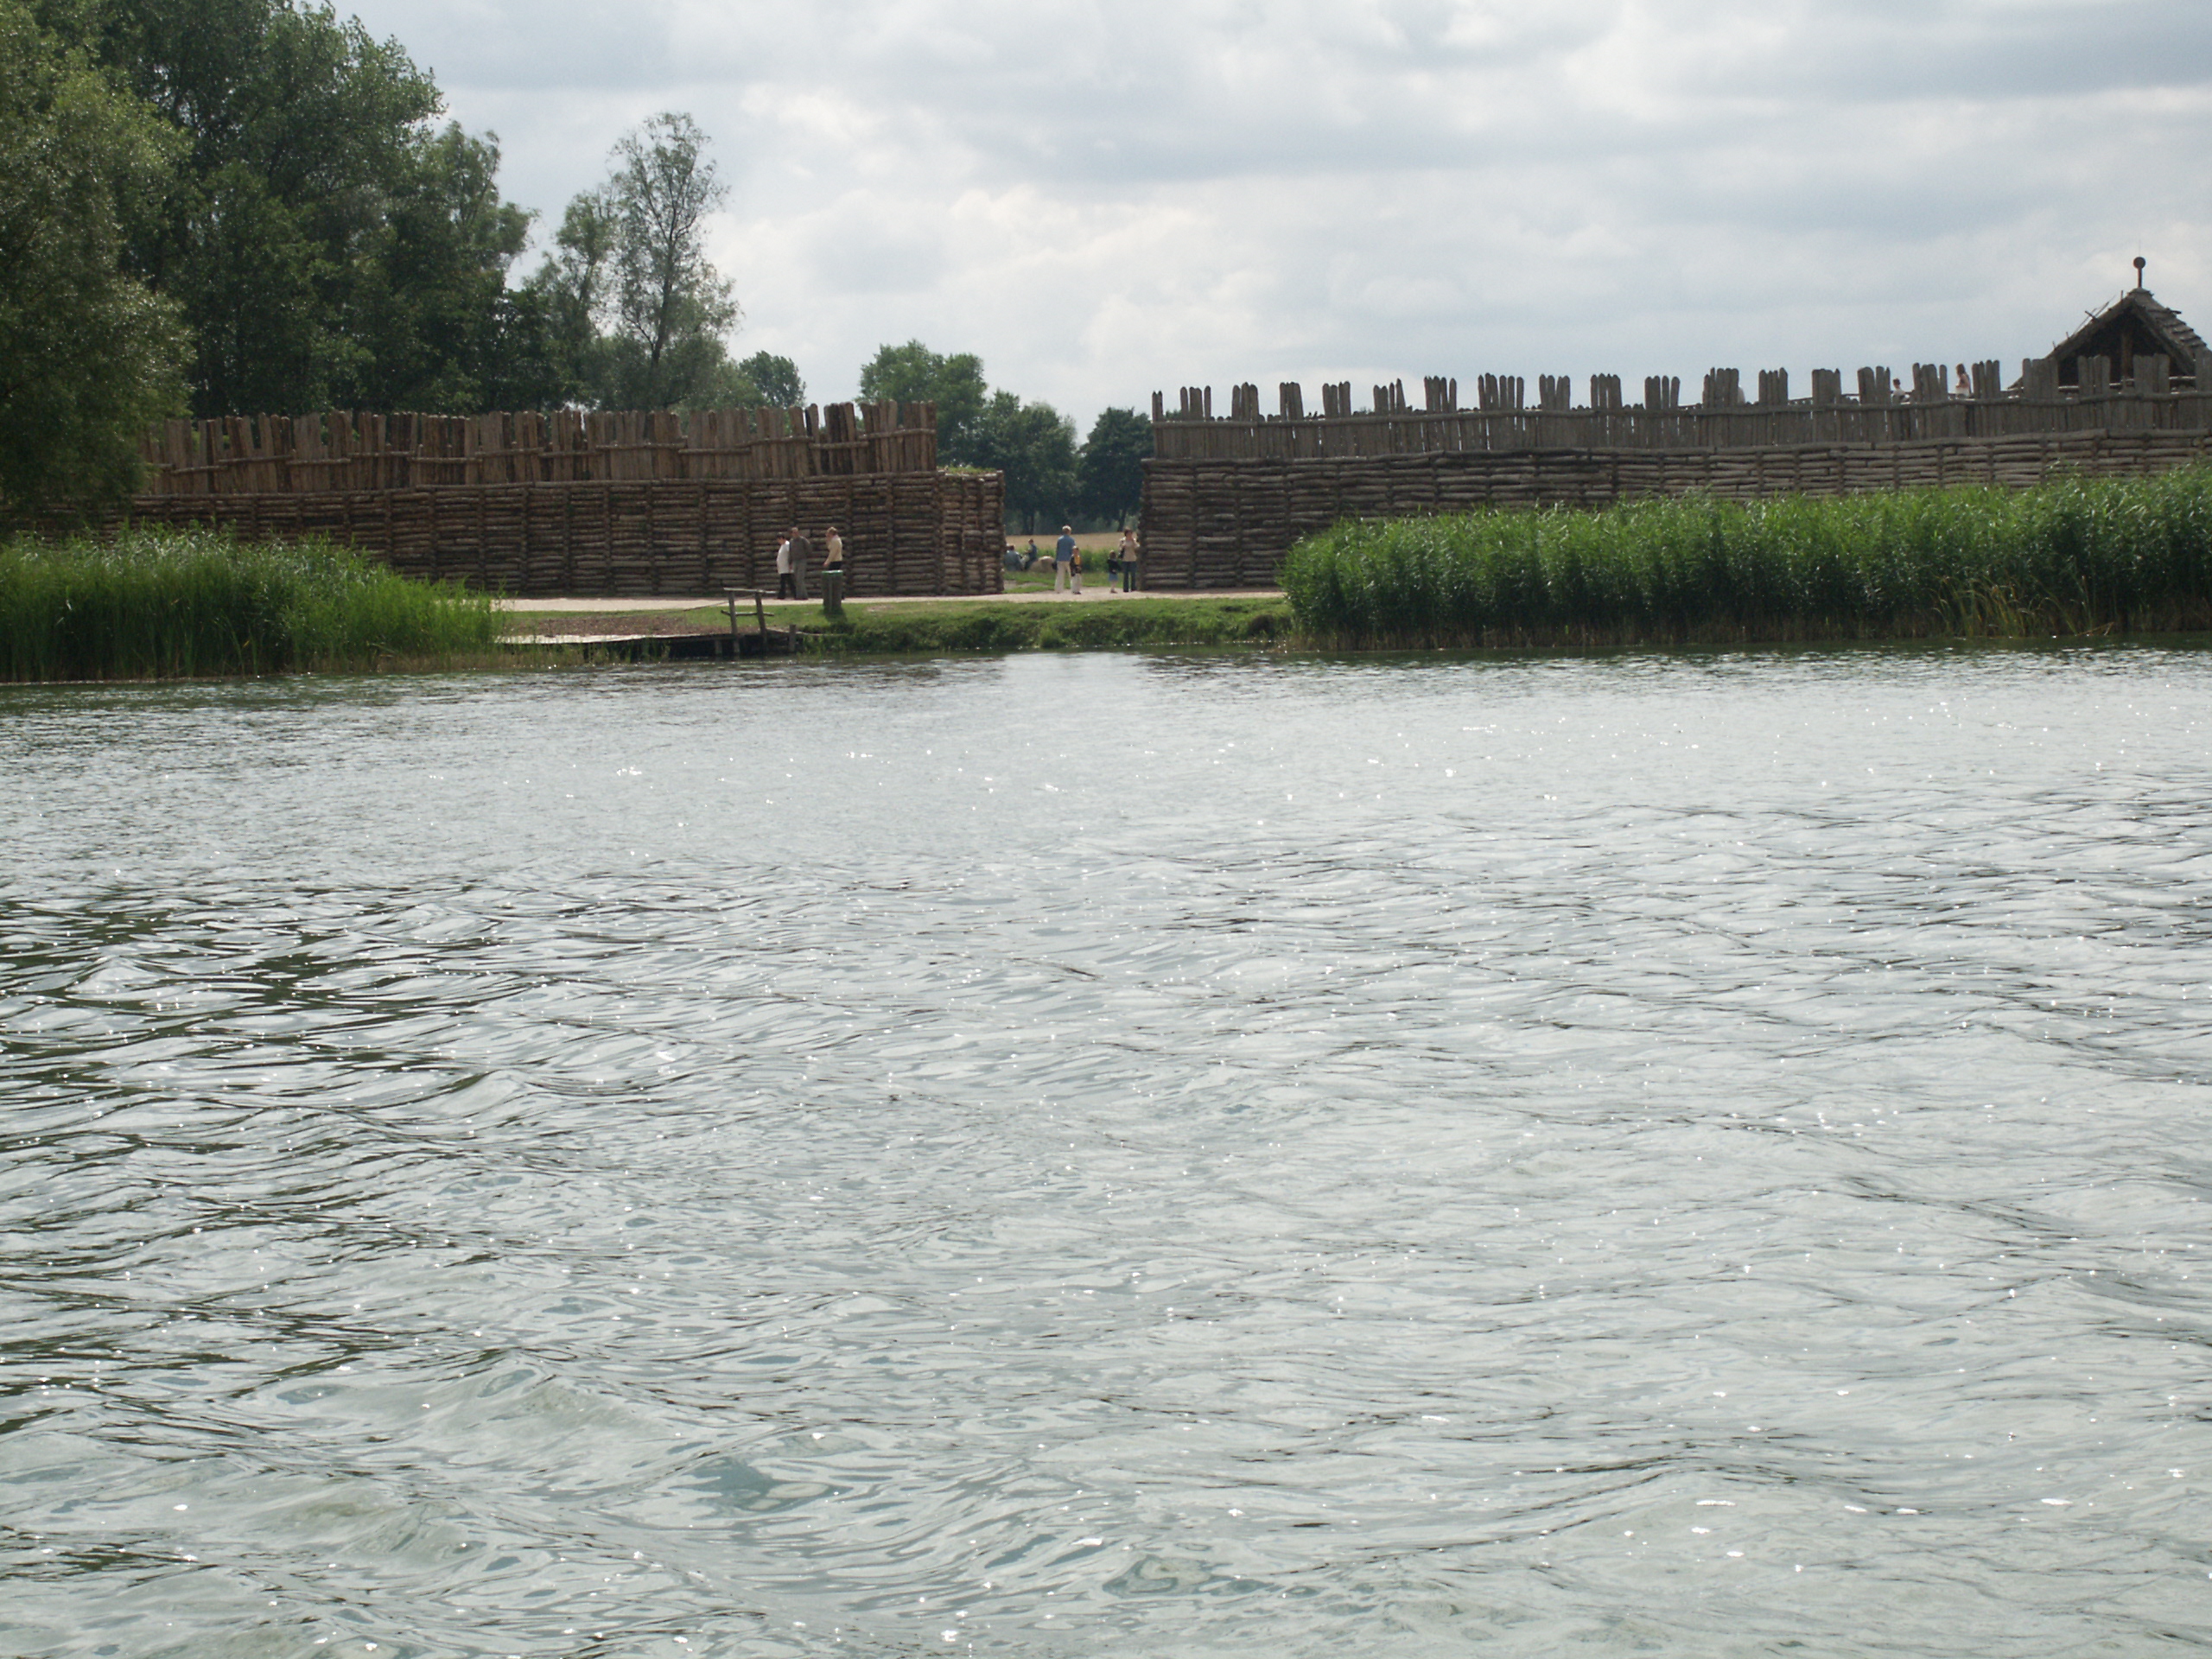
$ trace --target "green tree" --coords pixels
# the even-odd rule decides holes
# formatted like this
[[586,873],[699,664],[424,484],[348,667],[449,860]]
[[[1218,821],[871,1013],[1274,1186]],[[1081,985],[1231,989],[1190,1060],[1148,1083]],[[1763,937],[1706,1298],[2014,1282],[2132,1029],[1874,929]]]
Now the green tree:
[[651,408],[707,406],[758,401],[750,381],[728,356],[724,337],[741,315],[731,287],[705,257],[705,222],[728,195],[706,151],[706,137],[690,116],[668,111],[620,138],[610,153],[610,178],[569,202],[552,252],[530,284],[552,322],[582,397],[602,407]]
[[499,155],[495,137],[471,137],[455,124],[424,143],[396,186],[348,294],[345,318],[352,359],[343,377],[348,401],[375,408],[463,412],[493,407],[541,406],[562,401],[569,389],[549,345],[550,315],[537,297],[508,290],[505,276],[527,239],[531,214],[500,199],[495,180]]
[[959,466],[995,466],[982,454],[984,411],[988,397],[981,359],[970,353],[942,357],[915,339],[900,346],[884,345],[859,373],[859,396],[864,400],[894,399],[901,403],[927,401],[938,405],[938,454],[942,464]]
[[96,12],[102,54],[183,137],[188,149],[179,183],[137,238],[139,263],[150,283],[178,301],[194,340],[189,372],[194,410],[204,414],[297,410],[329,403],[365,353],[341,320],[362,243],[375,238],[389,183],[406,171],[411,140],[437,110],[435,88],[395,44],[372,41],[359,23],[272,0],[112,0]]
[[1077,465],[1077,497],[1081,511],[1094,518],[1123,524],[1141,509],[1144,463],[1155,451],[1151,419],[1133,410],[1109,408],[1101,411],[1083,445]]
[[573,395],[597,403],[609,378],[609,347],[600,332],[601,321],[609,305],[607,290],[619,227],[612,203],[603,188],[575,196],[568,205],[552,250],[524,290],[541,307],[549,324],[553,348],[563,362]]
[[688,115],[663,112],[618,141],[610,157],[617,165],[607,188],[616,226],[612,286],[614,398],[628,408],[658,408],[695,400],[734,381],[722,338],[740,316],[731,288],[704,256],[704,222],[728,194],[705,154],[705,137]]
[[977,464],[1002,471],[1006,482],[1005,504],[1009,524],[1018,518],[1021,533],[1035,534],[1040,518],[1051,523],[1072,516],[1076,509],[1077,451],[1074,425],[1047,404],[1027,403],[1008,391],[994,391],[981,418]]
[[434,126],[442,105],[435,84],[395,41],[379,41],[315,0],[43,0],[58,29],[91,49],[181,136],[184,157],[173,188],[128,220],[131,267],[179,306],[192,342],[187,375],[199,414],[296,410],[340,403],[466,410],[513,395],[531,361],[547,359],[544,307],[515,301],[503,281],[526,216],[496,196],[496,145]]
[[791,359],[763,352],[750,356],[735,365],[758,395],[758,400],[772,406],[786,409],[804,407],[806,400],[805,385]]
[[124,223],[149,213],[169,175],[173,147],[160,123],[92,64],[41,29],[20,0],[0,0],[0,517],[19,517],[86,506],[127,495],[139,474],[136,440],[149,423],[181,405],[181,340],[172,311],[124,268]]

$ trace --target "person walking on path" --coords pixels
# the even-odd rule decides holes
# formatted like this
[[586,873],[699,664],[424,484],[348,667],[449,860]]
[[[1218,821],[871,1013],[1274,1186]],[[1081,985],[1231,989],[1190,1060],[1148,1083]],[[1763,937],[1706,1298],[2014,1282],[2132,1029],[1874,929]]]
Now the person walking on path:
[[1135,592],[1137,588],[1139,561],[1139,549],[1135,532],[1125,527],[1122,532],[1118,553],[1121,567],[1122,592]]
[[803,601],[807,599],[806,569],[813,550],[811,543],[801,527],[794,524],[790,533],[791,562],[797,599]]
[[1064,524],[1054,550],[1056,593],[1067,589],[1072,575],[1075,592],[1080,594],[1079,569],[1075,567],[1077,549],[1071,527]]
[[780,542],[776,553],[776,568],[778,577],[777,597],[780,600],[793,598],[791,566],[792,545],[791,538],[787,537]]

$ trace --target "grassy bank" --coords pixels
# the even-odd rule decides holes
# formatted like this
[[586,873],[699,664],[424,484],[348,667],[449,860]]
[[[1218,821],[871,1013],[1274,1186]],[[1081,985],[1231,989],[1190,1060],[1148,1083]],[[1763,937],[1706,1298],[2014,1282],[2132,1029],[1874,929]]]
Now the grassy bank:
[[[826,619],[818,602],[766,606],[769,626],[802,629],[806,649],[821,654],[903,656],[953,653],[1173,646],[1268,645],[1287,637],[1291,624],[1289,607],[1280,597],[1210,598],[1201,596],[1027,603],[958,599],[873,605],[865,600],[847,601],[842,619]],[[682,613],[687,622],[720,630],[728,625],[724,612],[702,609]],[[741,608],[741,627],[751,630],[753,613]]]
[[245,543],[209,531],[163,530],[127,535],[115,543],[15,541],[0,545],[0,680],[133,679],[448,664],[493,659],[503,622],[486,597],[407,580],[356,554],[324,543]]
[[912,654],[1185,645],[1243,645],[1271,643],[1290,631],[1290,609],[1281,599],[1152,598],[1120,601],[1025,604],[948,602],[868,607],[862,602],[848,603],[842,626],[832,625],[813,637],[826,651],[861,654]]
[[1969,488],[1739,505],[1696,498],[1633,503],[1599,512],[1494,510],[1448,517],[1340,526],[1292,549],[1281,578],[1300,638],[1322,645],[1568,645],[1961,637],[2013,638],[2212,627],[2212,467],[2196,467],[2152,479],[2059,483],[2026,491]]

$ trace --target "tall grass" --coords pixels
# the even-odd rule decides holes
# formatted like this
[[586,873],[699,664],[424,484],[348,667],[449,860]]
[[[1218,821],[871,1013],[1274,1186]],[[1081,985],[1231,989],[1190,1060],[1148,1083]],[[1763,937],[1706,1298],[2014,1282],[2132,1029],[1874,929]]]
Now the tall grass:
[[1299,543],[1287,556],[1281,580],[1302,636],[1333,645],[1571,645],[1974,636],[2006,637],[2212,627],[2212,467],[2196,467],[2149,479],[2058,482],[2024,491],[1964,488],[1738,504],[1702,498],[1641,501],[1597,512],[1491,510],[1456,516],[1342,525]]
[[162,678],[445,664],[488,657],[496,648],[501,623],[487,596],[408,580],[356,553],[325,543],[251,543],[200,529],[131,532],[113,542],[18,540],[0,545],[0,680]]

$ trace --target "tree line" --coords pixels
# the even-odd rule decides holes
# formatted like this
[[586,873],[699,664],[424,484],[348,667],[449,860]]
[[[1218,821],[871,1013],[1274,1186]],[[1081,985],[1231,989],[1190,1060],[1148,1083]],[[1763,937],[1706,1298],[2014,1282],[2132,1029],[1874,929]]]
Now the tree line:
[[[696,123],[679,112],[658,115],[614,144],[606,181],[569,202],[536,270],[518,271],[537,215],[500,195],[497,139],[447,121],[435,81],[399,47],[313,0],[0,0],[0,514],[16,517],[118,497],[135,482],[137,435],[162,416],[297,412],[330,407],[458,413],[565,406],[647,408],[804,404],[805,386],[791,359],[766,353],[734,359],[726,343],[741,315],[732,286],[705,257],[705,224],[728,195]],[[1135,506],[1128,468],[1106,459],[1135,414],[1111,410],[1084,446],[1051,408],[986,390],[975,357],[939,358],[916,343],[883,349],[862,373],[861,396],[937,400],[945,463],[1004,467],[1017,512],[1115,517]]]
[[861,398],[933,402],[937,407],[938,455],[941,464],[999,470],[1005,474],[1008,527],[1033,534],[1045,521],[1078,518],[1100,524],[1125,522],[1138,511],[1144,461],[1154,451],[1151,420],[1133,410],[1108,408],[1097,416],[1088,436],[1078,446],[1073,423],[1048,404],[1026,402],[1009,391],[987,389],[982,360],[972,353],[941,356],[916,339],[900,346],[884,345],[860,372]]

